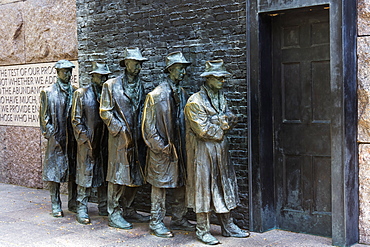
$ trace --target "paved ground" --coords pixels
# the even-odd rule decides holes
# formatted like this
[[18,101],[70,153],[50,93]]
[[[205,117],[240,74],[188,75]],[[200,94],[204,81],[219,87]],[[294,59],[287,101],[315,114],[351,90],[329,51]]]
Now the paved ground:
[[[75,219],[75,215],[67,210],[65,206],[67,197],[63,194],[62,198],[65,218],[53,218],[50,214],[50,199],[48,191],[44,190],[32,189],[18,186],[0,183],[0,246],[107,246],[134,246],[138,247],[187,246],[191,247],[204,246],[208,246],[197,241],[193,232],[175,231],[175,237],[170,239],[157,238],[149,233],[148,224],[140,223],[134,223],[134,228],[130,230],[124,230],[108,227],[107,222],[107,217],[100,217],[98,213],[96,204],[91,203],[89,207],[92,224],[88,225],[80,225]],[[243,239],[221,237],[220,227],[216,225],[212,225],[212,234],[220,240],[222,246],[244,247],[273,246],[331,246],[331,239],[327,238],[278,230],[274,230],[264,233],[251,233],[251,237]],[[362,247],[366,245],[355,244],[355,246]],[[166,224],[168,224],[168,218],[166,218]]]

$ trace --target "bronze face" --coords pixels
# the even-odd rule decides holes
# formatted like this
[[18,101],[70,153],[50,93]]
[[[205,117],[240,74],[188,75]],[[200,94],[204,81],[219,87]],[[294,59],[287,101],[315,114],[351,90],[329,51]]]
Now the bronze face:
[[178,82],[183,80],[183,79],[186,74],[186,69],[187,65],[181,64],[175,64],[168,68],[169,74],[170,72],[170,77],[174,82]]
[[210,76],[208,77],[206,82],[210,89],[216,92],[223,88],[223,84],[225,80],[225,77]]
[[107,81],[108,77],[108,75],[99,74],[95,73],[93,73],[92,76],[92,82],[97,85],[101,85],[100,86],[106,81]]
[[57,69],[57,75],[59,79],[60,79],[62,83],[67,84],[71,83],[70,82],[71,77],[72,73],[72,69],[70,68],[60,68],[62,69]]
[[135,60],[131,59],[127,59],[126,61],[125,59],[125,64],[127,73],[132,76],[136,76],[140,73],[142,65],[142,62],[140,61]]

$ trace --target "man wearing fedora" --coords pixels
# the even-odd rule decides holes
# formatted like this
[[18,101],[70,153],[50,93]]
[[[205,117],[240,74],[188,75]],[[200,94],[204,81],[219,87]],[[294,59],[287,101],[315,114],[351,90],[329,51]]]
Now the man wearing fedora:
[[54,66],[57,72],[57,82],[40,92],[40,107],[39,114],[41,131],[43,135],[47,140],[47,144],[43,166],[43,180],[48,182],[48,186],[50,191],[52,208],[52,215],[55,217],[63,217],[63,212],[61,207],[60,192],[60,183],[68,181],[68,209],[73,212],[76,212],[76,186],[75,182],[76,154],[76,143],[73,134],[73,130],[71,124],[71,113],[72,95],[75,90],[70,81],[74,64],[67,60],[60,60]]
[[77,142],[77,166],[76,172],[77,194],[77,221],[82,224],[87,224],[91,222],[88,213],[88,200],[91,192],[91,188],[97,188],[99,204],[98,206],[100,215],[107,215],[107,204],[105,180],[106,168],[106,149],[104,149],[107,145],[107,129],[99,114],[100,99],[103,83],[107,80],[110,73],[108,66],[104,63],[93,62],[93,70],[89,73],[92,76],[91,83],[84,87],[78,89],[74,92],[72,104],[72,124]]
[[201,74],[206,80],[200,91],[191,96],[188,100],[184,110],[186,121],[187,171],[188,177],[186,190],[188,207],[194,209],[197,219],[196,235],[199,240],[207,244],[219,244],[218,240],[210,234],[210,223],[209,218],[212,210],[216,213],[221,224],[222,235],[228,237],[249,237],[249,232],[241,229],[234,223],[229,211],[234,209],[239,201],[238,196],[236,175],[230,159],[226,134],[236,123],[236,117],[228,108],[224,94],[220,90],[222,89],[225,77],[232,75],[226,71],[223,60],[206,61],[205,72]]
[[[133,201],[138,187],[144,183],[144,177],[142,167],[145,167],[145,145],[143,141],[140,128],[143,105],[145,96],[143,86],[141,81],[139,75],[143,62],[147,60],[142,55],[138,48],[126,48],[124,51],[124,58],[119,64],[126,69],[121,76],[109,80],[103,84],[100,106],[100,115],[107,127],[109,132],[108,143],[108,168],[106,180],[108,181],[108,202],[109,224],[110,226],[123,229],[131,229],[133,225],[125,220],[144,222],[149,220],[149,218],[137,213],[131,206]],[[121,212],[121,204],[124,211]]]
[[190,223],[185,217],[187,210],[185,203],[185,180],[186,172],[185,167],[186,163],[185,142],[185,123],[183,109],[188,97],[185,91],[180,85],[186,73],[186,68],[191,64],[185,58],[181,52],[175,52],[167,55],[165,73],[168,73],[168,77],[151,92],[147,96],[145,102],[142,125],[142,130],[144,139],[149,149],[147,157],[146,176],[146,180],[152,185],[151,200],[151,218],[149,227],[156,236],[168,238],[173,237],[173,233],[167,229],[163,222],[166,212],[165,204],[166,194],[166,189],[170,188],[174,188],[174,202],[172,205],[172,212],[171,229],[190,230],[195,230],[195,226]]

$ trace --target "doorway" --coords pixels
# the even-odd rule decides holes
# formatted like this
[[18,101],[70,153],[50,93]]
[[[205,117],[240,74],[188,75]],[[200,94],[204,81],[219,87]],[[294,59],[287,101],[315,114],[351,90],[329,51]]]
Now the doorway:
[[272,16],[272,92],[273,154],[275,186],[276,226],[281,229],[327,236],[331,236],[331,115],[330,60],[330,42],[329,9],[321,6],[314,8],[308,8],[280,13]]

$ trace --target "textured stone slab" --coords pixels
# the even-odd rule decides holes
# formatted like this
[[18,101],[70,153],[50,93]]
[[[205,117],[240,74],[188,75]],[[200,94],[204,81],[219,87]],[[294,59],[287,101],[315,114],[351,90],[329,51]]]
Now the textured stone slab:
[[24,18],[22,10],[23,3],[14,3],[12,4],[0,5],[0,14],[1,18],[0,25],[0,64],[17,64],[25,62],[24,45]]
[[365,243],[370,244],[370,144],[360,144],[359,147],[359,185],[360,183],[359,192],[360,208],[359,223],[360,243]]
[[43,188],[41,172],[42,172],[40,142],[40,132],[39,128],[25,127],[6,127],[5,137],[0,146],[4,147],[4,163],[2,164],[6,169],[6,182],[8,183],[20,185],[28,187],[39,188]]
[[[85,225],[77,223],[75,215],[67,210],[67,195],[61,195],[62,203],[62,208],[65,214],[64,218],[53,218],[50,214],[50,199],[49,192],[45,190],[38,190],[0,183],[0,229],[1,235],[0,242],[0,246],[111,246],[131,246],[129,247],[147,246],[207,247],[197,240],[194,232],[190,232],[175,230],[175,238],[160,238],[150,234],[148,223],[134,223],[133,229],[127,230],[113,228],[108,226],[108,217],[103,217],[98,215],[98,209],[96,204],[89,203],[89,214],[91,218],[91,224]],[[331,239],[317,236],[296,233],[278,230],[274,230],[263,233],[258,233],[252,232],[250,238],[242,238],[222,237],[220,226],[211,224],[211,233],[221,241],[223,247],[231,247],[240,246],[247,247],[270,246],[295,246],[316,247],[331,246]],[[165,217],[164,222],[168,227],[170,222],[170,217]],[[144,211],[139,213],[148,215]]]
[[358,34],[361,35],[369,35],[370,33],[370,0],[358,0]]
[[7,169],[5,161],[5,154],[6,148],[4,140],[5,140],[6,126],[0,126],[0,182],[6,182],[6,177]]
[[76,5],[75,0],[61,0],[57,1],[45,0],[29,0],[24,2],[24,21],[26,24],[25,31],[26,63],[35,63],[52,61],[56,61],[62,59],[75,60],[77,57],[77,38],[76,15]]
[[0,27],[0,65],[34,63],[56,61],[62,59],[77,60],[77,38],[76,15],[76,5],[75,0],[28,0],[26,1],[10,1],[0,2],[0,14],[1,18]]
[[357,45],[358,65],[358,127],[358,141],[363,142],[370,142],[370,65],[370,37],[359,37]]

